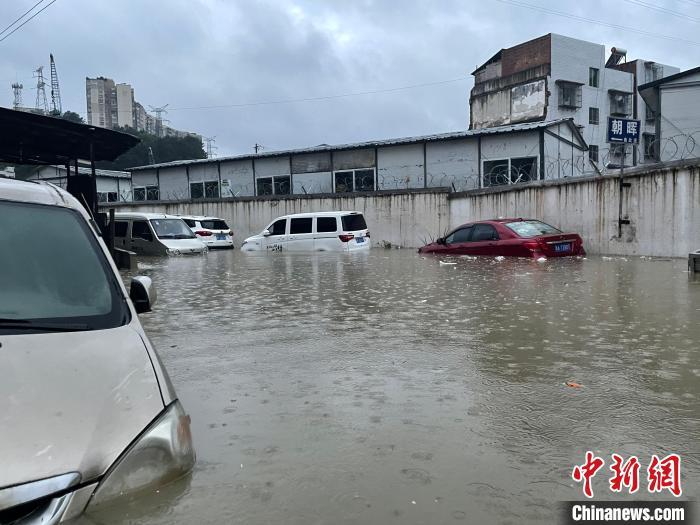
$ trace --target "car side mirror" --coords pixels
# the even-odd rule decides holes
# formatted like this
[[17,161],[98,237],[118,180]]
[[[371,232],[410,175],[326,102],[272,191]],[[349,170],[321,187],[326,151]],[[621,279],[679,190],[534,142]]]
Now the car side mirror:
[[271,233],[268,229],[264,229],[266,230],[263,230],[262,235],[265,236],[270,236],[271,234]]
[[445,238],[441,237],[436,239],[436,243],[439,244],[443,245],[446,244]]
[[131,281],[129,294],[137,313],[150,312],[157,299],[156,289],[152,282],[151,278],[144,276],[135,276]]

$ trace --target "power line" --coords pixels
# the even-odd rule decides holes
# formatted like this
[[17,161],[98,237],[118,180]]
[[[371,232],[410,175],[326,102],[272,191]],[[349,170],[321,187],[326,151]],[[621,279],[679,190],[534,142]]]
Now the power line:
[[623,30],[647,36],[651,36],[674,41],[679,41],[695,45],[700,45],[700,41],[695,41],[679,37],[646,31],[632,27],[619,25],[568,13],[530,4],[516,0],[496,0],[502,3],[508,4],[520,7],[524,7],[541,12],[575,20],[599,25],[615,29]]
[[30,21],[57,1],[58,0],[52,0],[51,2],[35,13],[29,18],[21,24],[12,30],[11,32],[0,38],[0,42],[4,41],[4,40],[10,36]]
[[625,0],[626,2],[631,4],[640,6],[657,11],[668,14],[695,22],[700,22],[700,18],[698,18],[675,11],[659,6],[645,2],[641,0]]
[[268,105],[286,104],[290,103],[318,101],[374,94],[379,94],[430,86],[439,85],[468,80],[467,76],[453,79],[391,88],[366,91],[324,96],[292,99],[283,99],[279,100],[232,104],[191,107],[170,108],[171,111],[180,110],[191,110],[214,109],[235,108]]
[[39,1],[35,3],[32,7],[15,20],[1,31],[0,32],[0,36],[4,33],[19,21],[30,12],[45,0],[39,0]]

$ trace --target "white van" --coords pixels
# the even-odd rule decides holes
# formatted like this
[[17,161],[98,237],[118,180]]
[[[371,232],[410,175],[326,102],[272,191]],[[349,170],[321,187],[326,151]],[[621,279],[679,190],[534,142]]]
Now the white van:
[[288,215],[277,218],[264,229],[260,234],[247,238],[241,246],[241,251],[349,251],[368,250],[370,246],[370,234],[363,215],[356,211],[331,211],[329,212],[305,213]]
[[176,216],[153,213],[115,213],[115,236],[114,243],[115,247],[131,251],[141,255],[167,255],[196,254],[203,253],[208,250],[205,244],[199,240],[183,220]]

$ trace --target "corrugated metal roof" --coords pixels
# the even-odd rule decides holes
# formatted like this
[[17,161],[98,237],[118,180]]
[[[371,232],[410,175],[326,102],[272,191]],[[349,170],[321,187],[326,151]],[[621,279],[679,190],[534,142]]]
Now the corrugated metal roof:
[[[49,166],[44,166],[36,167],[34,172],[27,178],[30,180],[43,180],[59,178],[66,178],[66,170],[65,166],[57,165],[51,165]],[[121,171],[100,169],[96,169],[95,173],[97,177],[118,178],[130,178],[131,174],[126,171]],[[59,170],[59,174],[40,177],[35,177],[39,172],[48,168],[55,170]],[[83,166],[78,166],[78,174],[91,175],[91,168]],[[71,173],[74,173],[74,167],[71,165]]]
[[401,145],[446,140],[453,140],[488,135],[503,134],[545,128],[564,123],[568,124],[572,130],[580,139],[585,146],[585,143],[571,117],[547,121],[542,121],[479,129],[428,135],[399,138],[335,145],[329,145],[325,144],[306,148],[276,151],[254,154],[247,154],[207,159],[182,160],[129,168],[130,172],[150,169],[223,162],[229,161],[265,158],[312,153]]

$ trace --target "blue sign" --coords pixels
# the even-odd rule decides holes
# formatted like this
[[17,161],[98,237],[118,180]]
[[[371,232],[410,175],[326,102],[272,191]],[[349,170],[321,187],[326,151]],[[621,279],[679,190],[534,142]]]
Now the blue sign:
[[633,143],[638,144],[640,136],[640,121],[638,120],[612,117],[608,117],[607,138],[607,143]]

